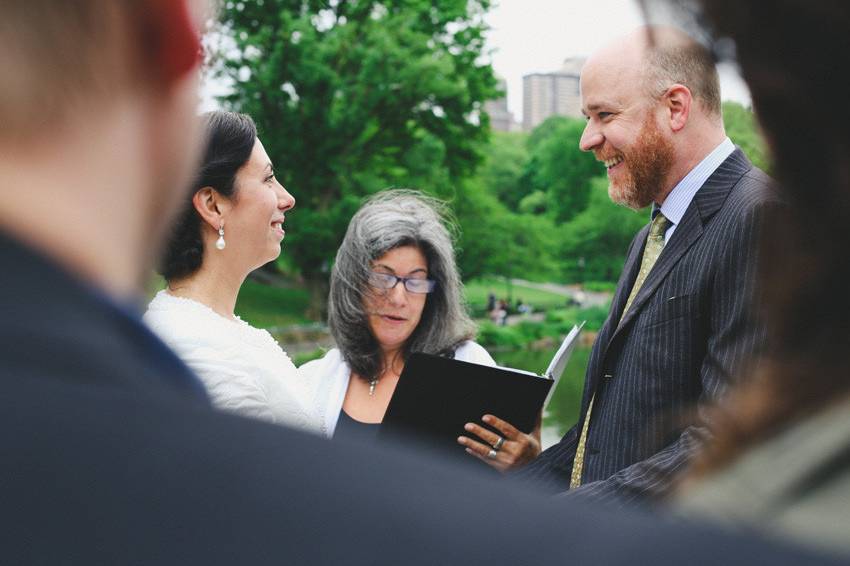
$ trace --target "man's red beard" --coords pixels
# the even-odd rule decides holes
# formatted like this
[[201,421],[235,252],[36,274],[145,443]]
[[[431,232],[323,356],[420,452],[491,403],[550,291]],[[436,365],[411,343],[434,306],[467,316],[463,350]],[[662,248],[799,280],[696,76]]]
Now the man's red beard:
[[630,150],[622,153],[625,179],[617,181],[611,181],[609,185],[609,196],[613,202],[637,210],[648,206],[664,188],[664,183],[671,169],[674,158],[673,144],[663,136],[652,115],[648,115],[638,136],[638,140]]

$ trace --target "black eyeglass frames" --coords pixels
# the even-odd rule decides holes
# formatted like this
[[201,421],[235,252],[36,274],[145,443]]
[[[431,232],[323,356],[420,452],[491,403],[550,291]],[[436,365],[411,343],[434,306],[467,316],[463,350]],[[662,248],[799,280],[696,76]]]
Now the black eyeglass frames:
[[369,280],[369,284],[377,289],[386,290],[393,289],[400,282],[403,284],[406,290],[412,293],[423,294],[431,293],[436,288],[436,281],[431,279],[419,278],[413,278],[399,277],[388,273],[371,272]]

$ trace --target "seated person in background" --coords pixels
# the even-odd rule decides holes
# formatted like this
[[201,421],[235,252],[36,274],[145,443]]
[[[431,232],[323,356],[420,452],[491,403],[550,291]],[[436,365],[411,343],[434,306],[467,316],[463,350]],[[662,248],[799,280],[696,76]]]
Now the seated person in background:
[[[303,365],[298,371],[316,388],[316,410],[320,413],[324,432],[337,438],[372,438],[377,432],[408,356],[413,352],[423,352],[486,365],[496,365],[484,348],[472,341],[476,328],[464,309],[460,277],[455,264],[453,244],[441,213],[441,203],[410,190],[393,190],[381,193],[370,199],[353,217],[337,255],[330,282],[329,325],[338,348],[332,349],[322,358]],[[522,465],[540,452],[539,429],[531,435],[522,433],[503,421],[488,414],[484,421],[502,432],[505,439],[476,425],[469,428],[488,444],[461,437],[467,450],[498,469]]]
[[523,303],[522,299],[518,299],[516,308],[517,312],[523,315],[529,314],[533,311],[533,307],[529,304]]
[[252,327],[233,313],[241,285],[251,271],[279,257],[285,212],[293,208],[295,200],[276,179],[270,160],[257,136],[255,124],[247,115],[228,112],[213,112],[204,116],[207,136],[206,150],[192,191],[185,197],[182,214],[172,231],[160,269],[169,286],[157,294],[148,307],[143,320],[201,377],[215,407],[244,415],[309,430],[318,430],[317,421],[309,410],[308,390],[300,386],[295,367],[287,355],[267,331]]
[[495,324],[501,325],[505,325],[508,313],[507,310],[507,303],[504,299],[499,299],[493,309],[489,311],[490,320]]

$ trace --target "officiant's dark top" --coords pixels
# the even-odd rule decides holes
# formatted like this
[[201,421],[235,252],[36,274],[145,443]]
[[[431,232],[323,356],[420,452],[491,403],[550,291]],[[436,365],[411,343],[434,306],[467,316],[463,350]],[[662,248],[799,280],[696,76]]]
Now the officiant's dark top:
[[368,423],[359,421],[351,417],[343,410],[341,410],[339,416],[334,435],[334,439],[351,440],[362,442],[375,442],[380,427],[380,423]]

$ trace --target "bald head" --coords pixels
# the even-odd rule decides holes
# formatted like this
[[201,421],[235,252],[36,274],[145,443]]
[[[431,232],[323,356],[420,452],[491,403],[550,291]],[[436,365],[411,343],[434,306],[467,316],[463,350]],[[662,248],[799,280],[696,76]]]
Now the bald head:
[[594,54],[582,68],[581,81],[582,110],[588,121],[579,144],[584,151],[593,151],[596,157],[606,165],[609,181],[609,193],[614,201],[638,209],[654,202],[660,205],[676,184],[726,138],[721,116],[718,77],[709,53],[700,45],[682,32],[671,28],[645,27],[616,40]]
[[606,74],[643,87],[648,98],[656,98],[672,85],[677,84],[687,87],[706,114],[717,118],[721,117],[721,105],[719,79],[711,54],[704,46],[677,28],[662,26],[645,26],[615,40],[595,53],[587,61],[585,69],[589,71],[605,70]]

